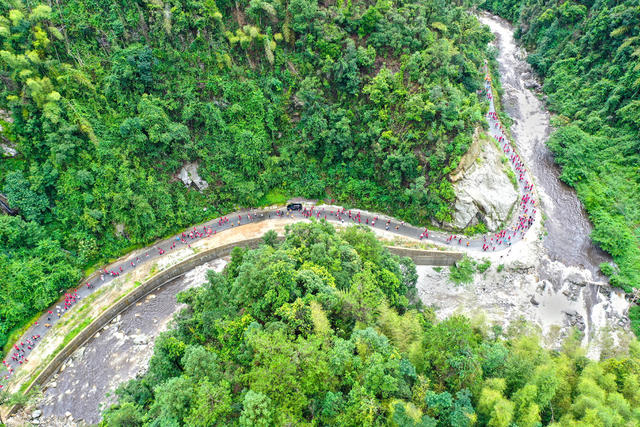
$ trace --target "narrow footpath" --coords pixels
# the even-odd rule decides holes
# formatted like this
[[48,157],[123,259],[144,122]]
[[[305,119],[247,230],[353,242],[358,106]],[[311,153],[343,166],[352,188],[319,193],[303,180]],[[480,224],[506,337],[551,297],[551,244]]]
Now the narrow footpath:
[[490,75],[485,64],[485,89],[482,95],[487,97],[489,108],[486,117],[490,133],[503,150],[517,179],[520,199],[508,225],[500,231],[473,238],[457,234],[450,234],[412,225],[385,215],[331,205],[317,205],[312,202],[304,202],[301,211],[287,211],[285,207],[247,210],[232,213],[205,223],[129,255],[93,274],[75,289],[68,292],[53,306],[43,313],[14,345],[12,350],[3,361],[4,368],[0,375],[0,392],[20,366],[28,361],[29,355],[52,325],[65,319],[65,313],[75,304],[115,279],[133,270],[142,263],[150,262],[179,247],[190,246],[192,242],[204,238],[215,239],[218,232],[243,225],[268,219],[305,220],[311,219],[326,220],[331,223],[347,225],[357,224],[383,230],[398,236],[411,238],[443,246],[448,245],[474,253],[503,251],[522,239],[538,216],[534,194],[534,186],[524,165],[505,133],[496,113]]

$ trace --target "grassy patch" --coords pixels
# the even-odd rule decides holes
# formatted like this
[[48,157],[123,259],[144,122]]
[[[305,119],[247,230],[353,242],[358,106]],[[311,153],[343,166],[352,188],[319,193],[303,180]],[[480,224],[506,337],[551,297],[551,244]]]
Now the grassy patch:
[[497,270],[497,272],[502,272],[504,270],[504,266],[505,265],[502,264],[498,265]]
[[509,178],[515,190],[518,190],[518,186],[517,179],[514,172],[513,171],[510,167],[505,167],[504,170],[505,173]]
[[484,273],[491,265],[491,261],[487,259],[486,258],[483,262],[477,265],[477,271],[480,273]]
[[481,222],[473,226],[470,226],[464,229],[463,232],[464,235],[467,236],[481,235],[487,233],[487,229],[485,224]]
[[262,197],[258,202],[259,206],[261,207],[275,205],[281,205],[286,203],[288,199],[287,195],[283,189],[274,188]]

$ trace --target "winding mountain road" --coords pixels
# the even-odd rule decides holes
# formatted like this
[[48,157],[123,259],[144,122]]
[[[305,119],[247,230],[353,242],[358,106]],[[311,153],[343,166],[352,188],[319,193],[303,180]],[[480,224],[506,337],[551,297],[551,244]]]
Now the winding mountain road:
[[130,254],[89,277],[75,290],[71,291],[61,300],[42,314],[15,344],[13,349],[3,362],[5,369],[0,380],[0,390],[6,386],[12,375],[28,358],[30,353],[38,344],[39,338],[47,334],[49,327],[64,319],[68,307],[111,282],[114,278],[127,273],[142,263],[147,263],[180,246],[190,245],[193,241],[204,238],[215,239],[218,232],[258,221],[281,218],[307,220],[311,218],[324,219],[330,222],[347,225],[359,224],[405,237],[423,240],[427,242],[442,245],[450,245],[456,248],[478,253],[503,251],[524,237],[540,213],[536,211],[532,182],[513,146],[503,131],[496,114],[490,77],[485,65],[485,89],[483,96],[487,97],[489,107],[486,117],[490,134],[502,148],[518,181],[519,198],[509,223],[504,229],[498,232],[472,238],[457,234],[453,235],[407,224],[389,216],[353,209],[349,210],[335,205],[317,205],[310,201],[304,202],[304,210],[287,212],[285,208],[272,208],[256,210],[243,210],[206,222],[169,239],[164,240],[135,253],[135,258]]

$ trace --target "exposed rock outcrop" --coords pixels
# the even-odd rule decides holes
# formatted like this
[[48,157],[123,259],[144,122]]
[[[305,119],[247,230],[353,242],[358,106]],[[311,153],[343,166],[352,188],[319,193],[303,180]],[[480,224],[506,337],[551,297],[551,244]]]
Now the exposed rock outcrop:
[[0,109],[0,157],[4,156],[11,157],[15,157],[18,153],[15,147],[8,139],[3,136],[4,126],[3,128],[2,122],[12,123],[13,121],[8,112]]
[[197,170],[198,166],[198,162],[193,162],[189,163],[185,163],[179,172],[178,177],[188,188],[192,184],[196,186],[199,191],[205,190],[209,185],[205,180],[200,177]]
[[[518,193],[509,178],[504,171],[505,167],[501,161],[502,155],[492,143],[483,138],[474,141],[478,148],[471,147],[460,162],[469,166],[456,172],[451,178],[454,182],[454,186],[457,197],[454,208],[453,221],[448,226],[461,229],[475,225],[480,221],[484,222],[489,230],[498,230],[507,219],[518,198]],[[473,162],[468,159],[475,157]]]

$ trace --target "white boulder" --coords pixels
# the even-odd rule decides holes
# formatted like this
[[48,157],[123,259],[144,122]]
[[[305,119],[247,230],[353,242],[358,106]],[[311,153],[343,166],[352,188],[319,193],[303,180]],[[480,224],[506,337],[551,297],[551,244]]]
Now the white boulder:
[[484,222],[489,230],[499,230],[508,219],[510,213],[518,198],[518,192],[504,170],[511,166],[502,162],[503,155],[493,143],[485,139],[479,142],[480,150],[469,150],[469,154],[475,157],[475,161],[471,162],[463,158],[462,164],[466,161],[468,165],[464,170],[458,171],[453,178],[456,197],[452,222],[444,225],[459,229],[475,225],[480,221]]
[[185,163],[181,169],[178,174],[178,178],[188,187],[193,184],[201,191],[208,188],[209,184],[199,176],[197,169],[199,164],[196,162],[192,162],[190,163]]

